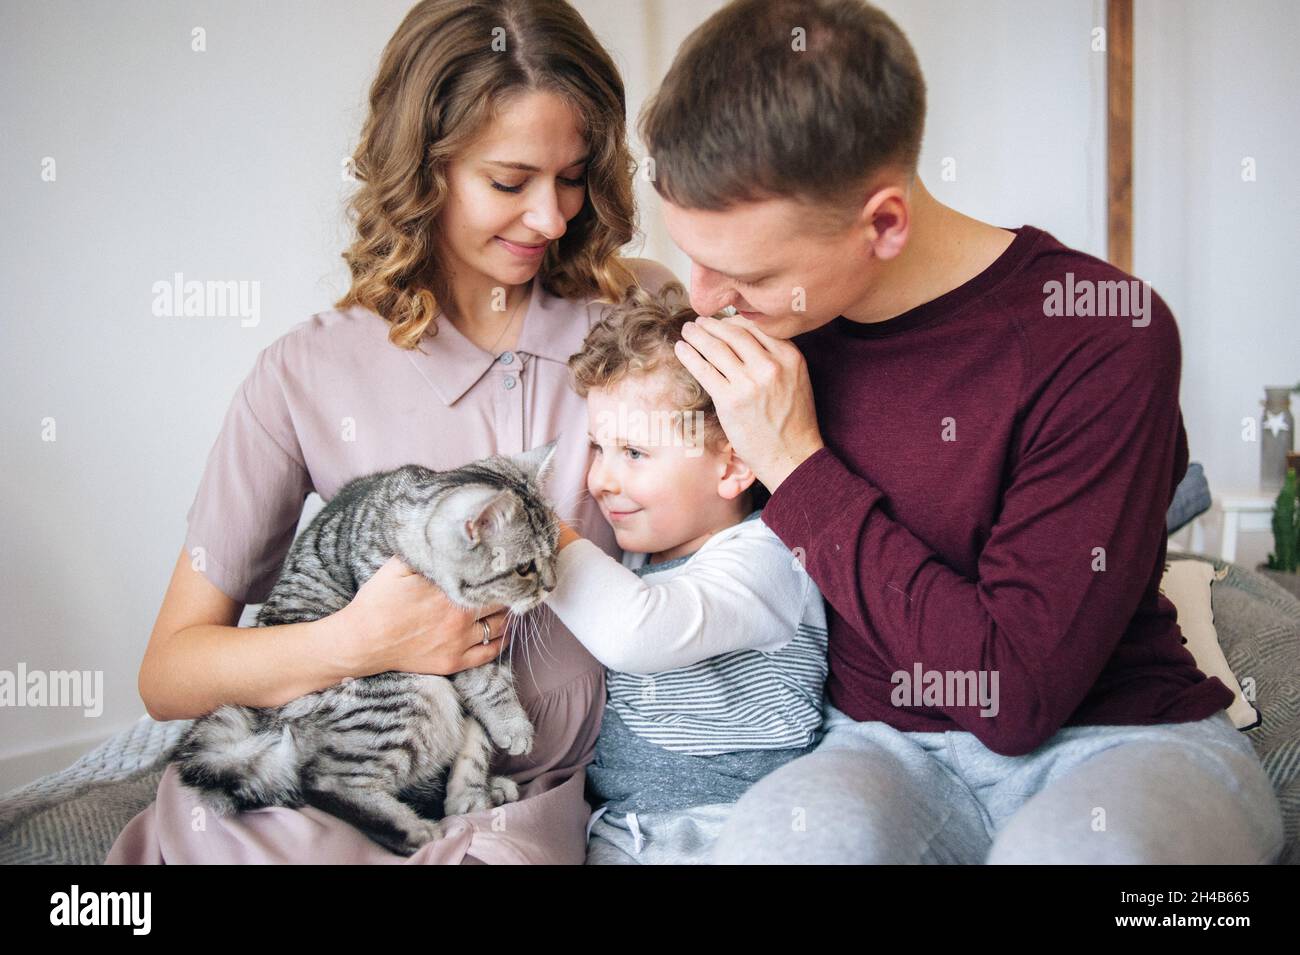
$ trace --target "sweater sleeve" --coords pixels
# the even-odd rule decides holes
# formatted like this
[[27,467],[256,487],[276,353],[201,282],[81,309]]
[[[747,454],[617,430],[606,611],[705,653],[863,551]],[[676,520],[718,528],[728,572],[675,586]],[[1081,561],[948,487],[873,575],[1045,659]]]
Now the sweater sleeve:
[[661,583],[642,578],[586,539],[577,539],[560,551],[556,586],[545,602],[589,652],[605,666],[620,672],[651,674],[682,667],[735,650],[775,651],[793,639],[803,615],[804,602],[814,584],[771,530],[762,526],[700,550],[683,570]]
[[1061,728],[1097,681],[1134,616],[1164,546],[1164,522],[1177,468],[1186,464],[1186,438],[1179,407],[1180,345],[1176,325],[1164,302],[1153,296],[1155,319],[1146,327],[1080,334],[1050,369],[1040,369],[1021,383],[1019,449],[1008,470],[1000,513],[979,555],[976,580],[961,575],[892,515],[885,495],[866,473],[854,473],[830,447],[819,448],[779,485],[761,517],[791,549],[804,548],[807,571],[828,601],[853,631],[845,639],[867,641],[892,670],[911,670],[915,663],[930,671],[996,673],[999,707],[995,716],[981,716],[979,707],[939,706],[939,710],[998,754],[1019,755],[1032,751]]

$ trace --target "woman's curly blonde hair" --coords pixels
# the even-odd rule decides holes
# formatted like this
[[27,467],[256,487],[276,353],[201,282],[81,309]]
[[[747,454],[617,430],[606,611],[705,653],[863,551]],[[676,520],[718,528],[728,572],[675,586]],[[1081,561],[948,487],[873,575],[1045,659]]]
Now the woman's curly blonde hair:
[[389,340],[400,347],[414,349],[441,311],[453,309],[449,277],[436,256],[437,221],[448,200],[448,167],[494,120],[505,98],[528,91],[546,91],[564,98],[581,117],[590,148],[585,202],[561,239],[550,244],[536,278],[551,295],[613,303],[636,278],[617,253],[634,235],[633,161],[626,145],[626,95],[617,67],[578,13],[562,0],[423,0],[409,11],[386,46],[369,94],[369,113],[351,163],[360,186],[348,202],[349,218],[355,222],[356,238],[343,254],[351,273],[351,288],[335,307],[366,306],[390,323]]
[[[698,316],[687,302],[687,292],[680,282],[665,283],[656,294],[637,286],[626,288],[621,301],[611,307],[602,319],[591,328],[583,343],[582,349],[568,359],[572,384],[577,394],[585,399],[592,388],[614,388],[624,381],[662,373],[666,391],[660,398],[678,412],[703,414],[703,446],[716,452],[728,440],[718,418],[712,398],[675,355],[675,342],[683,341],[682,328]],[[749,488],[751,509],[763,506],[770,495],[760,482],[756,481]]]

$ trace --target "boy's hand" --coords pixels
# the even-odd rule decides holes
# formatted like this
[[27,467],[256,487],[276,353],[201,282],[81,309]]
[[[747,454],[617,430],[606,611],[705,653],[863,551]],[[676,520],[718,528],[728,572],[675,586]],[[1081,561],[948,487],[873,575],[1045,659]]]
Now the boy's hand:
[[559,520],[560,532],[557,548],[557,552],[561,550],[571,542],[581,538],[581,535],[576,532],[565,521]]

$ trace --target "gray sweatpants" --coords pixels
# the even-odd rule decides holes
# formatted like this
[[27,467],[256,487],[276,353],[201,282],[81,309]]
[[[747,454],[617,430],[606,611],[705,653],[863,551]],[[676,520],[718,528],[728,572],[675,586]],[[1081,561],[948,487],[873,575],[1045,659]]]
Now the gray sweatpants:
[[588,824],[588,846],[586,864],[708,864],[710,850],[735,803],[717,803],[680,810],[621,814],[596,810]]
[[1200,721],[1175,724],[1065,727],[1032,753],[1014,757],[995,755],[968,732],[903,732],[877,721],[858,722],[825,702],[825,737],[816,750],[784,765],[755,783],[732,807],[714,843],[710,861],[720,863],[916,863],[1256,864],[1273,862],[1283,847],[1283,824],[1276,796],[1251,744],[1222,711]]

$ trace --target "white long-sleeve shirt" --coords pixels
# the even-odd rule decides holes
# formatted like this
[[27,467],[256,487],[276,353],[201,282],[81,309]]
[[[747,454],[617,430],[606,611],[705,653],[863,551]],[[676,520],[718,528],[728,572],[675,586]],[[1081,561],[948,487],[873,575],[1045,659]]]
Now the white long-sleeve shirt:
[[556,586],[545,602],[585,647],[606,667],[609,704],[633,732],[668,749],[699,755],[808,745],[820,724],[823,686],[827,674],[825,605],[819,590],[790,551],[761,520],[757,510],[742,521],[711,536],[695,553],[659,564],[646,564],[647,554],[626,553],[621,563],[584,538],[574,541],[560,551]]

